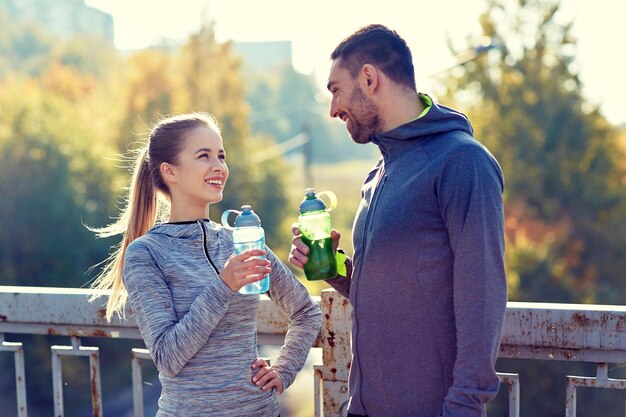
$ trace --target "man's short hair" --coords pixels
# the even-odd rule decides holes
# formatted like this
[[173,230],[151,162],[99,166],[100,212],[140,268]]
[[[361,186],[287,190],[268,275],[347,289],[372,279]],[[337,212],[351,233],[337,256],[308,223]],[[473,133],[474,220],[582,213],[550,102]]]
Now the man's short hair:
[[415,78],[412,54],[405,40],[400,37],[397,32],[379,24],[372,24],[359,29],[341,42],[331,54],[331,60],[341,59],[340,65],[348,70],[353,78],[357,76],[363,65],[370,64],[376,67],[392,80],[415,91]]

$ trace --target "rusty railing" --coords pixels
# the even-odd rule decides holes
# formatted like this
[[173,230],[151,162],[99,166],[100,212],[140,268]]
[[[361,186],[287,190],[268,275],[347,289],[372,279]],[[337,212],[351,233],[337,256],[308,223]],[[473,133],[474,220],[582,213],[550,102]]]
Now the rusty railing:
[[[86,301],[94,290],[63,288],[33,287],[0,287],[0,351],[12,353],[15,358],[15,381],[17,397],[18,417],[28,416],[23,343],[5,340],[5,335],[20,334],[43,334],[69,337],[69,345],[51,347],[52,374],[55,416],[63,416],[63,393],[61,356],[87,356],[90,362],[90,381],[93,415],[102,416],[102,401],[100,383],[100,364],[98,347],[81,345],[81,338],[94,337],[140,339],[140,335],[132,316],[125,321],[117,319],[108,324],[104,317],[103,302],[90,303]],[[508,358],[593,362],[597,364],[597,375],[593,377],[566,376],[566,417],[576,417],[576,388],[580,386],[626,390],[626,380],[609,378],[607,363],[626,364],[626,306],[523,303],[509,302],[507,310],[499,357]],[[323,310],[324,324],[314,346],[322,349],[322,363],[314,365],[314,387],[315,417],[345,417],[348,397],[348,377],[350,365],[350,306],[346,299],[330,288],[316,298]],[[288,325],[287,319],[280,309],[266,297],[262,295],[258,318],[259,345],[281,345]],[[131,349],[134,413],[135,417],[143,417],[143,403],[141,361],[151,359],[146,349]],[[509,417],[519,417],[520,384],[518,374],[499,373],[501,381],[509,387]]]

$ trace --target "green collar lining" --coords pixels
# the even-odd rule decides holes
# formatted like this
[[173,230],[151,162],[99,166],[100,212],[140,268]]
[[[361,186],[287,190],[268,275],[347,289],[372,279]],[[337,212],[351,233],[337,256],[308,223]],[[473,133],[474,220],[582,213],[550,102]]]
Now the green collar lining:
[[419,93],[418,96],[420,100],[425,107],[424,109],[418,117],[417,119],[419,119],[423,117],[428,113],[432,106],[432,100],[428,95]]

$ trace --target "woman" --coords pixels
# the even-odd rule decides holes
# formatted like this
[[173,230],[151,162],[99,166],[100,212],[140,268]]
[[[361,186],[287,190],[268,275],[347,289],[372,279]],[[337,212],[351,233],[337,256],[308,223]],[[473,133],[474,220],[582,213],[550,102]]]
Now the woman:
[[[321,312],[304,287],[272,252],[257,249],[234,255],[231,231],[207,219],[210,204],[221,201],[229,173],[220,132],[213,117],[204,112],[170,117],[157,124],[150,134],[147,145],[136,161],[127,206],[117,222],[97,231],[100,237],[123,233],[123,240],[94,284],[96,288],[113,290],[107,305],[107,320],[117,313],[123,315],[127,295],[142,336],[159,372],[162,389],[157,416],[234,416],[275,417],[279,415],[279,403],[276,396],[289,386],[302,366],[321,325]],[[281,307],[291,319],[290,329],[274,365],[269,366],[257,356],[256,324],[259,296],[239,294],[238,290],[243,286],[262,279],[269,272],[271,281],[269,297]],[[164,197],[169,213],[169,221],[157,224],[160,196]]]

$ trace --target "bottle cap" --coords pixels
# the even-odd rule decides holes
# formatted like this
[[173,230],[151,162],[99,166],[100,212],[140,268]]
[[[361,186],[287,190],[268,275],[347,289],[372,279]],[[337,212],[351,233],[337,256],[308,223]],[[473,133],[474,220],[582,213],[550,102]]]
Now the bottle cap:
[[315,190],[314,188],[307,188],[305,191],[305,197],[302,201],[299,207],[300,212],[303,213],[313,211],[325,210],[326,206],[324,202],[320,199],[316,197]]
[[326,195],[330,201],[330,205],[328,209],[326,205],[322,199],[316,196],[315,189],[313,188],[308,188],[304,190],[306,195],[299,207],[300,213],[303,213],[313,211],[330,211],[336,207],[336,197],[334,193],[330,191],[323,191],[318,193],[319,196]]
[[261,227],[261,221],[259,217],[255,214],[250,205],[243,205],[241,208],[241,212],[236,218],[234,223],[235,227],[255,227],[253,226]]
[[231,213],[235,213],[239,215],[235,218],[235,227],[261,227],[261,221],[259,217],[255,214],[250,205],[244,205],[241,207],[241,211],[231,209],[224,211],[222,215],[221,220],[222,225],[228,229],[233,229],[228,222],[228,218]]

